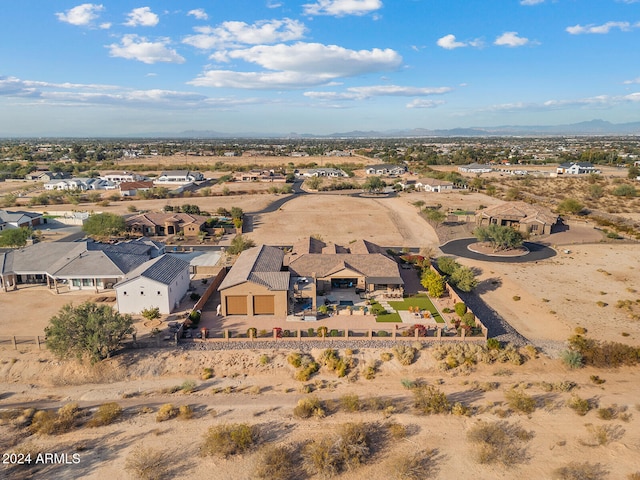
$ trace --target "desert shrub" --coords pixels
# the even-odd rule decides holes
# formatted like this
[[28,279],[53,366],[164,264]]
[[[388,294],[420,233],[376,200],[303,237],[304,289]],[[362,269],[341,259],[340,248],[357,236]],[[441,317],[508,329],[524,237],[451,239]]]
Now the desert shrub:
[[401,378],[401,383],[405,389],[412,389],[417,387],[418,386],[418,382],[408,379],[404,378],[402,380]]
[[293,411],[294,416],[305,419],[313,416],[319,418],[323,418],[325,415],[325,411],[323,403],[315,396],[310,396],[299,400],[296,406]]
[[210,427],[205,435],[203,443],[201,447],[201,454],[205,456],[213,455],[225,458],[231,455],[242,454],[258,443],[260,434],[259,426],[243,423],[237,423],[235,424],[223,424]]
[[125,460],[125,470],[137,479],[144,480],[155,480],[163,478],[167,476],[169,469],[171,458],[166,452],[150,448],[146,448],[142,446],[139,446],[134,448]]
[[600,480],[606,476],[608,472],[599,464],[572,462],[565,466],[555,469],[553,473],[553,479],[558,480]]
[[383,352],[380,354],[380,358],[383,362],[387,362],[390,361],[393,357],[392,353],[388,352]]
[[340,402],[342,409],[348,412],[355,412],[361,410],[361,405],[360,400],[358,395],[354,394],[348,394],[340,397]]
[[348,370],[351,366],[353,361],[352,359],[346,359],[341,358],[336,350],[332,349],[327,349],[321,354],[320,362],[331,371],[335,372],[338,377],[343,377],[347,374]]
[[196,385],[195,381],[191,380],[186,380],[181,384],[180,389],[183,393],[188,394],[193,393],[196,389]]
[[609,342],[599,341],[585,337],[581,335],[575,335],[569,338],[569,350],[579,353],[582,357],[582,364],[602,368],[611,368],[626,365],[637,365],[640,361],[640,349],[632,346],[616,342]]
[[548,392],[556,391],[563,392],[567,392],[571,391],[577,387],[576,383],[572,381],[565,380],[565,381],[556,382],[556,383],[541,382],[540,385],[542,389]]
[[87,426],[92,427],[96,427],[103,426],[111,424],[117,420],[122,414],[123,410],[116,402],[111,402],[100,405],[90,420],[88,421]]
[[372,425],[360,423],[347,423],[339,426],[337,435],[332,437],[326,436],[312,442],[305,447],[302,454],[304,465],[310,473],[326,477],[332,476],[346,470],[352,470],[366,463],[371,454],[372,438]]
[[567,406],[575,411],[578,415],[583,416],[587,414],[591,409],[591,403],[586,399],[581,398],[577,395],[573,395],[567,402]]
[[308,381],[312,374],[316,373],[319,369],[319,364],[315,362],[311,362],[300,370],[296,372],[295,379],[301,381]]
[[362,374],[366,380],[372,380],[374,379],[377,372],[377,365],[375,361],[371,362],[370,362],[362,368]]
[[354,350],[350,348],[346,348],[344,352],[345,356],[352,356],[354,354]]
[[583,358],[581,353],[576,351],[570,350],[564,350],[560,355],[562,362],[568,367],[573,369],[582,368],[583,366]]
[[161,422],[170,420],[174,418],[178,415],[179,411],[173,404],[168,403],[161,406],[156,415],[156,422]]
[[467,307],[465,303],[461,302],[459,302],[454,305],[454,310],[457,315],[461,318],[467,311]]
[[258,479],[273,480],[293,480],[296,476],[296,466],[294,462],[294,458],[292,449],[285,445],[267,445],[261,452],[254,474]]
[[413,347],[406,345],[398,344],[393,347],[393,351],[396,358],[397,358],[401,365],[407,366],[412,364],[415,358],[416,351]]
[[606,382],[606,380],[602,379],[597,375],[591,375],[590,378],[591,382],[597,385],[600,385]]
[[413,389],[414,399],[414,406],[419,413],[426,415],[448,413],[451,411],[451,404],[444,393],[434,386],[428,385],[423,385]]
[[594,426],[594,425],[589,424],[585,426],[593,442],[587,441],[581,442],[585,445],[592,446],[603,446],[607,445],[612,441],[619,440],[625,433],[624,429],[618,425],[613,426],[605,425]]
[[291,352],[287,357],[287,362],[295,368],[299,368],[301,366],[302,356],[300,353],[296,352]]
[[453,415],[462,416],[470,416],[471,414],[471,409],[465,405],[460,402],[456,402],[451,408],[451,412]]
[[605,420],[612,420],[617,419],[620,415],[626,409],[621,408],[616,405],[611,405],[613,406],[599,408],[597,411],[597,415],[600,419]]
[[47,411],[36,411],[33,416],[31,422],[30,429],[32,433],[51,435],[58,435],[68,432],[74,428],[81,415],[79,407],[77,403],[69,403],[59,408],[57,412]]
[[640,471],[636,472],[635,472],[628,475],[627,478],[629,480],[640,480]]
[[433,458],[435,452],[423,451],[412,453],[404,453],[397,456],[389,463],[388,471],[391,477],[398,480],[423,480],[434,477],[435,473]]
[[264,354],[260,357],[259,361],[260,365],[267,365],[270,361],[270,359],[268,355]]
[[398,423],[394,422],[387,424],[387,429],[390,435],[393,439],[398,440],[405,438],[408,434],[406,426]]
[[246,334],[247,338],[256,338],[257,336],[257,328],[253,327],[249,327],[251,328],[248,328]]
[[470,429],[467,434],[467,439],[472,443],[476,445],[476,458],[479,463],[484,464],[492,464],[496,463],[501,464],[506,467],[510,467],[523,462],[527,459],[525,444],[533,438],[533,433],[528,432],[516,424],[510,424],[504,421],[492,423],[481,421]]
[[505,397],[510,408],[520,413],[529,414],[534,412],[536,408],[536,403],[535,399],[521,390],[513,388],[509,390],[505,391]]
[[193,416],[193,410],[191,406],[187,405],[183,405],[179,407],[178,413],[178,417],[183,420],[187,420],[192,418]]
[[587,332],[586,328],[582,327],[579,326],[574,329],[575,334],[579,335],[583,335],[587,333]]
[[213,377],[213,369],[209,367],[205,367],[204,369],[203,367],[200,377],[202,381],[207,380]]
[[503,347],[500,341],[494,338],[490,338],[488,339],[487,340],[487,348],[490,350],[499,350]]

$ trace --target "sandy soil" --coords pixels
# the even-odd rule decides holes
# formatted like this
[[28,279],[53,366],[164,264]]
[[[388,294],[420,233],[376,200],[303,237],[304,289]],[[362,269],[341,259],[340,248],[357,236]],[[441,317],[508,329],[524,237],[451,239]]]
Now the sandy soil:
[[406,197],[373,199],[327,194],[329,195],[311,195],[297,198],[285,204],[276,212],[261,215],[254,217],[254,230],[249,236],[259,243],[276,245],[291,244],[304,237],[317,234],[326,240],[345,245],[356,239],[366,239],[383,246],[416,247],[439,244],[434,231],[418,214],[418,210],[408,202]]
[[[636,290],[640,284],[640,248],[636,245],[587,244],[567,246],[558,251],[559,255],[546,261],[518,264],[478,262],[459,258],[460,263],[482,270],[480,294],[487,304],[500,313],[523,335],[531,339],[547,339],[562,340],[567,338],[577,325],[587,328],[590,335],[603,339],[640,345],[640,321],[628,318],[630,313],[640,313],[640,306],[636,301],[640,296]],[[631,300],[636,303],[631,312],[627,309],[615,307],[620,300]],[[599,306],[598,302],[604,302],[604,306]],[[517,295],[521,300],[514,300]]]
[[[126,410],[123,419],[111,425],[97,428],[79,427],[72,432],[56,436],[27,436],[4,421],[0,426],[2,451],[11,452],[28,443],[35,452],[79,453],[80,464],[39,466],[37,470],[0,466],[11,479],[29,478],[35,471],[38,478],[102,479],[123,477],[126,458],[140,445],[165,452],[175,464],[169,478],[214,479],[249,479],[260,459],[259,449],[227,459],[198,457],[198,448],[209,426],[241,421],[260,426],[263,444],[269,442],[297,445],[334,432],[343,422],[399,423],[407,427],[410,435],[400,440],[385,439],[365,466],[339,476],[344,479],[390,479],[389,465],[399,454],[436,449],[428,468],[434,475],[424,478],[455,479],[470,475],[478,479],[551,478],[552,471],[573,461],[599,463],[610,473],[602,478],[614,480],[640,470],[640,419],[634,370],[627,368],[611,371],[593,370],[567,371],[559,362],[542,358],[529,360],[522,366],[500,364],[474,367],[465,374],[439,372],[429,350],[423,350],[414,365],[405,368],[395,361],[380,363],[374,380],[350,376],[340,379],[324,368],[307,383],[328,406],[325,419],[298,420],[292,410],[301,397],[301,383],[293,379],[293,369],[286,362],[286,351],[230,352],[138,352],[120,356],[93,368],[59,362],[42,353],[0,351],[1,409],[57,407],[68,402],[78,402],[81,408],[89,409],[107,401],[116,401]],[[534,435],[527,444],[521,463],[511,467],[477,464],[474,446],[466,438],[467,431],[480,421],[516,423]],[[418,379],[436,385],[451,398],[473,408],[470,418],[450,415],[420,416],[412,408],[412,393],[401,386],[401,378]],[[631,418],[602,421],[593,410],[581,418],[565,405],[572,393],[544,388],[543,382],[556,385],[564,381],[576,382],[576,394],[604,406],[618,405]],[[367,410],[349,413],[340,408],[339,398],[346,394],[358,395],[361,400],[379,396],[394,402],[395,410],[386,413]],[[537,402],[537,410],[530,415],[507,414],[504,392],[519,383]],[[155,421],[155,412],[164,404],[191,405],[195,413],[193,420]],[[596,446],[588,424],[618,430],[610,444]],[[373,360],[379,360],[381,350],[356,350],[354,372]],[[190,378],[198,386],[193,394],[161,392]],[[198,377],[203,367],[214,367],[214,377],[202,382]],[[485,392],[473,386],[496,381],[496,389]],[[595,386],[588,378],[597,373],[606,383]],[[259,359],[265,353],[270,362],[261,366]]]

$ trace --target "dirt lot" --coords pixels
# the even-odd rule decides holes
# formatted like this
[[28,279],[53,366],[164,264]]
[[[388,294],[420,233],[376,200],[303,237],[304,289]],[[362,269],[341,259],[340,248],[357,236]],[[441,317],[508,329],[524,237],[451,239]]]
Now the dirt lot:
[[[587,369],[570,372],[557,361],[541,358],[528,360],[522,367],[508,364],[484,365],[443,373],[428,350],[422,350],[413,366],[401,366],[396,359],[381,363],[380,354],[386,350],[366,349],[353,352],[354,366],[346,378],[338,378],[324,367],[308,383],[293,380],[294,370],[286,361],[287,352],[275,350],[230,352],[170,351],[128,353],[93,367],[61,363],[42,353],[0,351],[1,409],[56,407],[74,401],[84,410],[113,400],[124,408],[124,416],[113,424],[96,428],[82,427],[83,420],[67,434],[31,436],[11,420],[0,423],[0,443],[3,452],[17,451],[79,453],[78,464],[23,466],[0,465],[5,478],[81,478],[86,479],[123,478],[127,458],[140,446],[163,452],[169,463],[170,478],[211,479],[213,470],[217,479],[246,480],[261,462],[261,447],[253,447],[248,453],[227,458],[202,457],[197,453],[207,430],[212,426],[245,422],[261,428],[260,444],[288,444],[300,450],[305,443],[326,435],[334,435],[344,422],[364,422],[372,424],[377,440],[371,456],[365,464],[337,477],[348,480],[393,478],[392,465],[400,455],[418,453],[429,458],[421,478],[458,479],[473,471],[473,479],[552,478],[552,471],[573,462],[599,463],[608,474],[594,478],[621,479],[640,469],[640,420],[634,369],[626,368],[610,371]],[[478,449],[466,436],[480,422],[498,422],[503,430],[516,424],[530,433],[509,468],[498,463],[478,464]],[[399,379],[421,379],[447,394],[451,401],[459,401],[471,407],[471,416],[441,415],[421,415],[413,408],[413,393],[403,387]],[[615,404],[625,419],[601,420],[594,410],[582,418],[566,405],[574,393],[605,408]],[[303,385],[324,402],[325,418],[298,419],[292,414],[297,401],[305,397]],[[528,415],[515,413],[505,402],[505,393],[518,383],[535,400],[536,410]],[[195,416],[190,420],[175,419],[159,423],[155,419],[161,404],[191,405]],[[363,405],[351,413],[341,406],[341,396],[355,394]],[[390,422],[406,427],[406,437],[393,438],[383,433]],[[197,385],[193,393],[167,393],[189,379]],[[375,378],[367,381],[362,374],[364,366],[378,362]],[[377,410],[364,406],[373,398],[394,406]],[[205,366],[213,368],[214,377],[203,381],[198,377]],[[605,383],[597,386],[588,378],[597,374]],[[572,392],[567,392],[563,382],[576,382]],[[321,478],[299,473],[296,478]],[[322,351],[314,349],[311,353],[318,359]],[[605,434],[597,438],[594,428]]]

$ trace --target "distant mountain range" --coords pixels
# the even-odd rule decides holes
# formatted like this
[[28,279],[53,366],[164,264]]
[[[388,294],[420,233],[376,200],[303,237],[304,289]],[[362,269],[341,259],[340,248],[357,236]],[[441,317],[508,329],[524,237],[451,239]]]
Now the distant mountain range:
[[292,133],[286,134],[250,132],[238,133],[225,133],[213,131],[188,130],[180,133],[148,134],[151,137],[192,138],[214,139],[231,138],[271,138],[296,139],[331,138],[335,139],[346,138],[399,138],[432,137],[478,137],[501,136],[554,136],[577,135],[640,135],[640,122],[616,124],[602,120],[592,120],[573,124],[560,125],[514,126],[479,127],[444,129],[425,129],[421,128],[378,131],[360,131],[338,132],[326,135],[320,135],[308,133]]

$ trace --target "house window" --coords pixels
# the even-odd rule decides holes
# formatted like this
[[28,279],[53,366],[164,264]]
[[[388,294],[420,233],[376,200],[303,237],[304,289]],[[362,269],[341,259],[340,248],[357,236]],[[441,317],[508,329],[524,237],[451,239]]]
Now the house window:
[[538,225],[534,224],[535,225],[531,225],[531,231],[534,232],[538,230]]
[[76,287],[80,287],[81,284],[79,279],[72,279],[72,286]]
[[82,279],[82,286],[92,286],[92,284],[91,279]]

